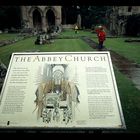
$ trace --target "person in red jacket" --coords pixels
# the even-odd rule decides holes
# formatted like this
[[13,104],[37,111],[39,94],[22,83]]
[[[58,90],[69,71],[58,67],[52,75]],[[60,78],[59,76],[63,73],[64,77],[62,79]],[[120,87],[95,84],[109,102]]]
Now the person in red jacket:
[[106,34],[102,26],[99,26],[99,28],[95,30],[97,34],[99,43],[98,48],[100,51],[103,47],[103,44],[106,38]]

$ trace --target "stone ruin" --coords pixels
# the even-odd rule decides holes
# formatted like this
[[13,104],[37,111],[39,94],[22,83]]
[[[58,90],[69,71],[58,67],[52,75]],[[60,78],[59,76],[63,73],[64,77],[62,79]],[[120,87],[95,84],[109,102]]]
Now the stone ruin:
[[35,35],[37,35],[37,40],[36,38],[35,44],[39,45],[52,43],[55,41],[53,40],[62,30],[60,26],[52,26],[47,30],[49,31],[45,32],[37,33],[35,30]]

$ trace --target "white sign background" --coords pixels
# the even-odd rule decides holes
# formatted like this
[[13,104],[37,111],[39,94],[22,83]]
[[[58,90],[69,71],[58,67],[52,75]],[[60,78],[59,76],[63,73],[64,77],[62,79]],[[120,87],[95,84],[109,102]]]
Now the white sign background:
[[[114,73],[110,55],[111,54],[107,51],[103,52],[50,52],[28,53],[13,53],[11,59],[8,70],[2,90],[1,94],[0,111],[0,128],[13,128],[18,127],[22,128],[26,127],[45,128],[57,128],[61,127],[68,128],[94,128],[92,129],[101,128],[101,129],[106,128],[118,129],[125,128],[125,124],[118,91]],[[63,65],[67,65],[67,68],[65,70],[65,79],[75,84],[78,89],[80,94],[78,95],[79,103],[72,101],[71,110],[72,117],[68,120],[64,120],[64,110],[59,108],[59,121],[54,121],[53,116],[54,109],[50,109],[52,112],[51,116],[50,121],[43,121],[44,118],[41,117],[37,118],[37,112],[36,105],[34,101],[36,98],[35,94],[38,87],[42,82],[45,83],[47,79],[45,72],[48,67],[55,65],[54,71],[58,69],[62,72]],[[60,101],[59,106],[64,102]],[[52,95],[57,96],[54,92]],[[72,96],[73,99],[76,96]]]

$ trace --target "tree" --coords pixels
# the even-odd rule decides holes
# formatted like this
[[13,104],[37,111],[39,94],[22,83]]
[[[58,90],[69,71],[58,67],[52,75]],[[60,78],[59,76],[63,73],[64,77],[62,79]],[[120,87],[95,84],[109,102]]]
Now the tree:
[[131,36],[135,36],[140,35],[140,15],[131,15],[133,16],[129,16],[127,21],[126,28],[126,34]]
[[62,7],[62,20],[63,18],[62,23],[65,24],[75,24],[77,19],[77,17],[76,6],[66,6]]
[[0,6],[0,21],[1,19],[0,25],[0,29],[9,28],[13,27],[17,28],[21,26],[20,15],[20,7],[18,6]]
[[81,6],[82,22],[82,26],[85,26],[87,28],[91,28],[92,25],[97,25],[99,24],[106,25],[107,22],[106,17],[106,11],[110,8],[112,7],[106,6]]

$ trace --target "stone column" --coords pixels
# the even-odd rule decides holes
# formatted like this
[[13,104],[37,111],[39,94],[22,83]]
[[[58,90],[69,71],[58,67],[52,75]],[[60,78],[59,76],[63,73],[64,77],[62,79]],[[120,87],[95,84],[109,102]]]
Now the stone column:
[[33,28],[32,29],[34,28],[33,21],[33,17],[31,16],[29,16],[29,28]]
[[24,20],[25,18],[26,13],[25,12],[25,6],[20,6],[21,14],[21,20]]
[[122,25],[122,35],[126,34],[125,33],[125,21]]
[[55,20],[55,25],[58,26],[61,24],[61,18],[60,17],[56,17]]
[[77,16],[77,24],[80,30],[81,26],[81,15],[79,13]]
[[26,8],[28,7],[24,6],[19,7],[21,8],[21,22],[22,28],[27,28],[27,26],[28,22],[27,24],[28,20],[27,9]]
[[61,15],[61,6],[55,6],[55,14],[54,12],[55,16],[55,25],[57,26],[61,25],[62,18]]
[[46,20],[45,16],[42,16],[42,30],[46,32],[47,32],[46,21]]

